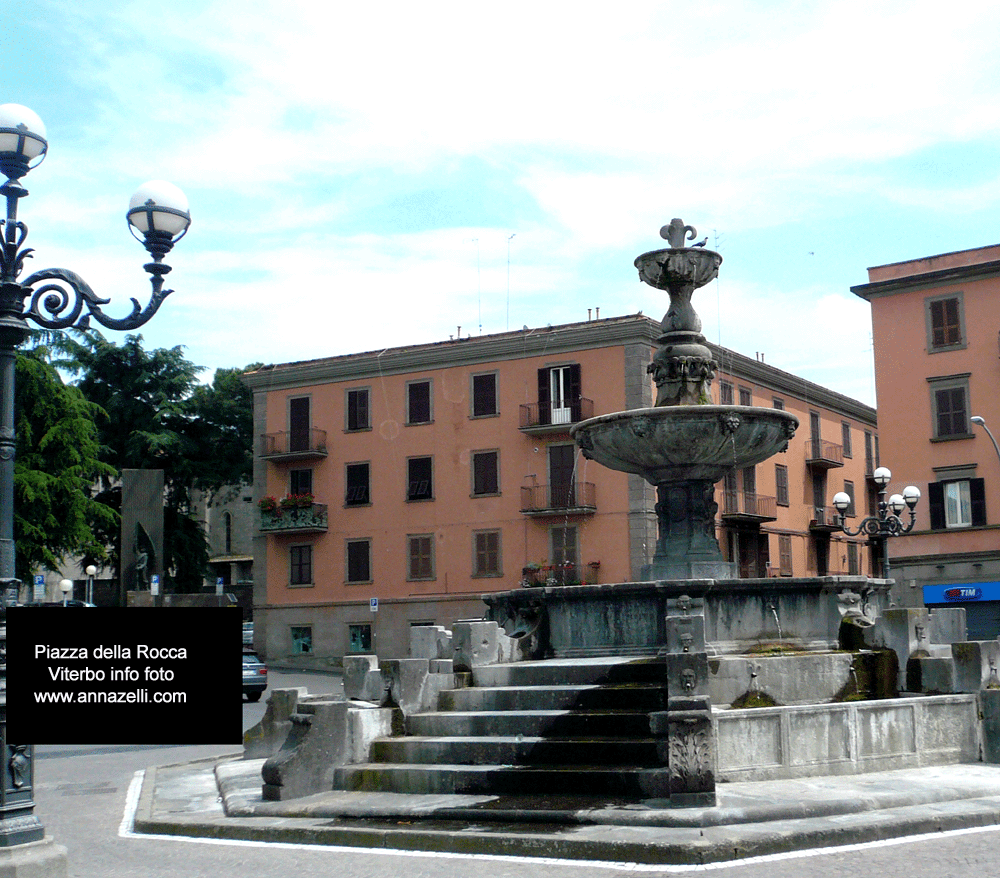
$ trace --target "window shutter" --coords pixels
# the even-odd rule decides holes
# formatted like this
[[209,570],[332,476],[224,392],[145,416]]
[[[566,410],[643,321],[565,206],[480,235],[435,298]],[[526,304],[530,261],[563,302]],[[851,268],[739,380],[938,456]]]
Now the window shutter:
[[944,491],[943,483],[937,482],[931,482],[928,486],[928,497],[930,517],[930,526],[932,530],[941,530],[945,529]]
[[550,369],[546,368],[538,370],[538,424],[551,424],[551,417],[550,374]]
[[972,526],[983,526],[987,525],[986,514],[985,482],[983,478],[969,479]]
[[582,421],[581,406],[582,391],[581,368],[579,364],[574,364],[570,366],[569,377],[569,398],[571,409],[571,417],[574,422]]

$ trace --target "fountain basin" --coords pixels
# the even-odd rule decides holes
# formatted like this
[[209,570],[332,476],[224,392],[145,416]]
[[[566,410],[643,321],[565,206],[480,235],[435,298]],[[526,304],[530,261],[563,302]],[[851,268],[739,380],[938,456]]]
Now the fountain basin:
[[743,406],[691,405],[656,407],[619,412],[588,419],[571,428],[570,433],[586,457],[614,470],[641,475],[653,485],[690,480],[718,482],[728,471],[757,464],[786,448],[799,423],[795,415],[775,409]]

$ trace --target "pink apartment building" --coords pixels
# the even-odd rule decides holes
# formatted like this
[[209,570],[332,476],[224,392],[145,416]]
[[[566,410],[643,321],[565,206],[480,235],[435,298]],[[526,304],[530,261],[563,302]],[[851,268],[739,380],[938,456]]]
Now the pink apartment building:
[[914,483],[923,494],[913,532],[888,541],[896,601],[903,606],[957,605],[966,607],[970,639],[991,639],[1000,633],[1000,456],[989,436],[1000,437],[1000,248],[996,245],[869,268],[869,282],[851,289],[871,304],[882,459],[893,473],[892,492]]
[[[254,499],[262,507],[254,545],[255,635],[257,645],[269,659],[298,656],[329,662],[358,651],[405,657],[410,626],[482,617],[481,594],[535,584],[611,583],[638,579],[656,547],[655,490],[638,477],[608,470],[579,455],[568,433],[571,424],[594,415],[652,405],[653,391],[646,372],[660,328],[658,322],[639,314],[264,367],[246,377],[253,391],[256,432]],[[720,368],[712,387],[716,402],[784,408],[798,415],[801,425],[787,452],[760,466],[736,473],[717,488],[719,542],[745,577],[869,572],[872,561],[864,541],[838,532],[829,498],[842,489],[857,497],[860,512],[869,503],[878,442],[873,408],[726,349],[712,347]]]

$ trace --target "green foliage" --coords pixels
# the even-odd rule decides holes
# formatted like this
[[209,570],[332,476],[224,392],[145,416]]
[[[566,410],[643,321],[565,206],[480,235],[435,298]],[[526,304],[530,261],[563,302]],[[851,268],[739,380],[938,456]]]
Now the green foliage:
[[40,569],[56,570],[68,555],[84,555],[90,562],[105,559],[105,548],[94,536],[95,530],[116,526],[117,514],[91,497],[91,487],[101,478],[111,477],[113,469],[101,460],[97,423],[104,418],[100,407],[87,400],[79,389],[65,385],[56,369],[48,362],[49,350],[40,344],[17,355],[15,370],[16,454],[14,475],[16,568],[18,578],[25,580]]
[[[165,500],[163,569],[165,590],[180,592],[199,591],[208,568],[208,546],[203,528],[194,516],[194,490],[202,490],[211,495],[226,485],[249,483],[252,472],[252,396],[239,377],[243,370],[219,369],[211,387],[198,384],[199,368],[184,357],[182,347],[145,351],[140,335],[130,335],[118,346],[91,329],[62,338],[58,366],[76,376],[76,385],[86,398],[108,413],[98,424],[102,460],[112,471],[102,477],[100,499],[111,507],[121,507],[117,481],[123,469],[163,469],[165,481]],[[109,529],[100,533],[117,570],[121,558],[120,533]]]

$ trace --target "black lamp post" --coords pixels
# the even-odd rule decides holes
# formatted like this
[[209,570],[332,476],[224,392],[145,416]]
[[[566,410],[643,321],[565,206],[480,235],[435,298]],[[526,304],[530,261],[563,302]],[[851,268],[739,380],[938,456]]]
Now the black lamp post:
[[6,180],[0,188],[0,193],[6,200],[6,219],[2,220],[2,246],[0,250],[0,733],[2,737],[3,783],[0,792],[0,850],[42,840],[44,828],[33,812],[33,745],[13,745],[7,741],[6,712],[6,607],[10,598],[16,599],[21,583],[16,579],[14,530],[14,462],[15,450],[14,385],[16,350],[29,334],[29,321],[45,329],[86,328],[92,319],[104,327],[117,330],[130,330],[140,327],[152,317],[171,290],[163,290],[163,278],[171,269],[161,260],[186,232],[191,220],[185,195],[171,184],[160,181],[145,183],[132,197],[127,214],[130,231],[142,241],[154,260],[143,267],[151,275],[152,297],[144,309],[132,298],[132,312],[123,318],[112,318],[100,309],[110,301],[98,297],[81,276],[64,269],[46,269],[19,280],[25,259],[31,256],[32,248],[24,246],[28,227],[17,219],[18,201],[29,194],[19,181],[43,160],[48,146],[42,121],[31,109],[15,104],[0,105],[0,172]]
[[[878,467],[873,474],[873,479],[879,486],[877,515],[865,517],[853,531],[848,527],[844,516],[852,501],[849,495],[843,492],[836,493],[831,502],[840,514],[840,525],[843,531],[850,536],[867,535],[872,543],[878,541],[881,545],[882,578],[889,578],[890,567],[886,543],[888,538],[907,533],[913,529],[916,518],[915,508],[921,496],[919,489],[911,485],[906,487],[901,495],[897,493],[886,499],[886,489],[891,477],[891,471],[885,467]],[[905,525],[900,517],[905,508],[909,509],[910,521]]]

